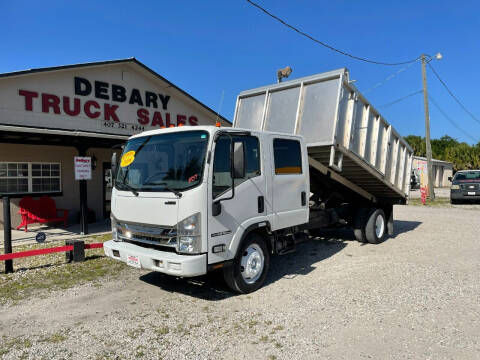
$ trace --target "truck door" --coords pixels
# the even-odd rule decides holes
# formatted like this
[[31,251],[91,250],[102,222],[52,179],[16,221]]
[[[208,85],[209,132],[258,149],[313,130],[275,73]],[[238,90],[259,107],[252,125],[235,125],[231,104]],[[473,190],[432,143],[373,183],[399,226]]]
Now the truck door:
[[[265,201],[265,175],[261,165],[260,141],[258,137],[242,135],[238,136],[233,135],[220,135],[214,144],[213,155],[213,164],[210,168],[212,181],[209,185],[208,230],[208,260],[209,264],[231,259],[235,254],[229,254],[228,248],[236,232],[242,232],[253,223],[265,220],[267,209]],[[231,184],[232,186],[230,154],[231,139],[235,142],[240,141],[244,143],[245,165],[245,178],[235,179],[235,195],[233,199],[221,201],[221,214],[212,217],[212,203],[223,198],[229,198],[232,194]]]
[[272,218],[272,229],[276,230],[301,224],[308,222],[309,210],[308,204],[309,196],[309,179],[308,162],[306,154],[306,149],[297,138],[281,138],[272,134],[270,143],[274,165],[272,168],[272,205],[273,209]]

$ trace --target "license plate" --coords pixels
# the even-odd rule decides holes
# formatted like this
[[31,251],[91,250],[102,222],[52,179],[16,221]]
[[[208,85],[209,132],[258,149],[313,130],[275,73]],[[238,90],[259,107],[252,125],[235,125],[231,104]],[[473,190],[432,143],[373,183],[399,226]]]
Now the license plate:
[[137,256],[127,255],[127,265],[137,268],[141,268],[141,265],[138,257]]
[[469,191],[468,194],[469,195],[473,195],[473,196],[477,193]]

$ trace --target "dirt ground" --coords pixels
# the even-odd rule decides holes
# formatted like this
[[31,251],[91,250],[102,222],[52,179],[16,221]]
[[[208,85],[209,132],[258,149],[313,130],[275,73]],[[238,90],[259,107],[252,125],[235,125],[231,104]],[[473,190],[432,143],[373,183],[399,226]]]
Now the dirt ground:
[[479,209],[411,206],[396,206],[395,211],[396,235],[379,245],[358,244],[349,231],[326,231],[321,237],[300,245],[296,253],[273,258],[267,284],[255,293],[240,296],[230,293],[216,275],[189,281],[126,267],[119,270],[119,276],[70,288],[32,296],[15,304],[0,305],[0,357],[7,359],[31,358],[36,359],[125,359],[141,358],[150,359],[368,359],[480,359],[480,236],[480,213]]

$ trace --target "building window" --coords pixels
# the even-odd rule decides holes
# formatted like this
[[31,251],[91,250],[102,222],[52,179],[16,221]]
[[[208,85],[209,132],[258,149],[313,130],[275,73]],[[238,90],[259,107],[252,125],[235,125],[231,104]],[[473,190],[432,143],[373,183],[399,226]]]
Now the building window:
[[36,193],[61,192],[61,172],[59,163],[22,163],[0,162],[0,193]]
[[297,140],[279,139],[274,139],[273,144],[274,152],[275,174],[302,174],[302,164],[301,149],[300,144]]

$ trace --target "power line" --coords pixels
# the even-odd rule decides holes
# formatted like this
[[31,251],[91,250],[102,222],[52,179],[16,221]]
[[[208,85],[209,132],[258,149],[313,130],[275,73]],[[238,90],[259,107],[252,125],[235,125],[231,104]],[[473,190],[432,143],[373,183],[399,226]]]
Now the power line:
[[362,91],[363,94],[366,94],[372,91],[377,89],[378,87],[382,86],[390,80],[394,78],[400,74],[401,73],[407,70],[413,65],[416,63],[414,62],[411,63],[390,74],[381,81],[377,83],[372,87],[365,91]]
[[473,115],[465,106],[453,93],[442,79],[430,63],[427,63],[437,78],[445,88],[450,95],[462,108],[466,113],[470,115],[470,117],[478,123],[480,124],[480,120]]
[[433,98],[430,94],[429,97],[429,98],[432,103],[443,116],[458,130],[464,134],[466,136],[476,143],[480,140],[479,139],[475,139],[474,137],[470,135],[470,133],[464,130],[452,119],[442,110],[438,104]]
[[420,57],[410,60],[401,62],[390,63],[377,61],[364,58],[353,55],[342,50],[338,49],[319,40],[297,28],[289,24],[280,18],[270,12],[256,3],[250,0],[245,0],[250,4],[287,27],[293,30],[303,36],[331,50],[339,53],[343,55],[357,60],[379,65],[383,65],[394,66],[406,64],[416,62]]
[[419,94],[423,92],[422,88],[421,90],[415,92],[402,97],[389,103],[379,106],[379,108],[383,108],[388,107],[404,100],[415,95]]

